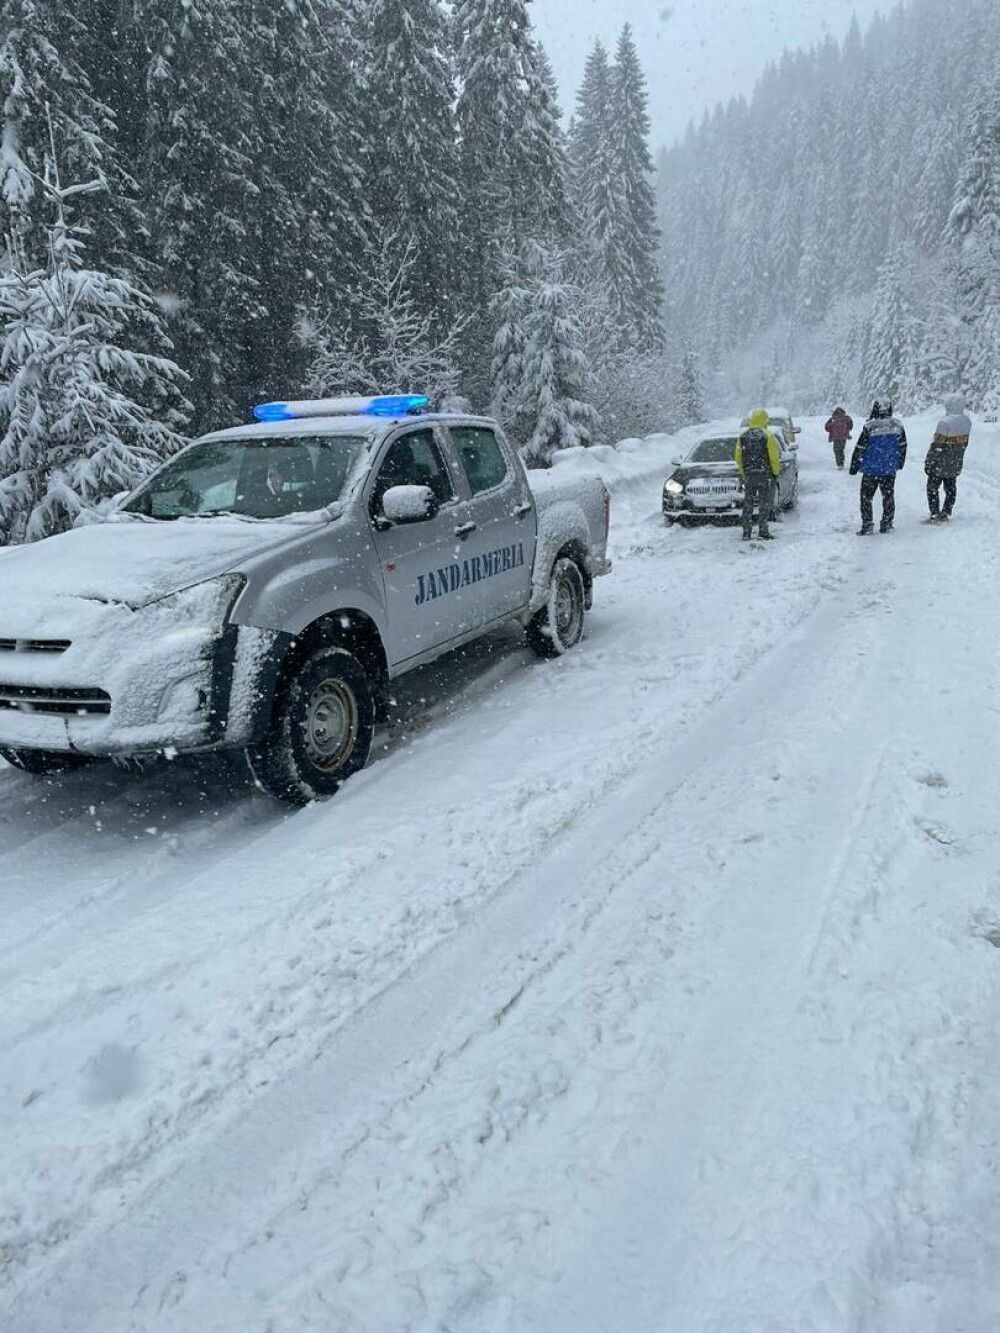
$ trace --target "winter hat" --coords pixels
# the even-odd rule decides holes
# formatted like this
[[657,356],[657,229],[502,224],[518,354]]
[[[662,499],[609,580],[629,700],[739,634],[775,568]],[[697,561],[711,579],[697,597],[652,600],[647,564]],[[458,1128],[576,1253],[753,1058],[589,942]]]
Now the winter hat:
[[765,430],[768,426],[769,422],[769,417],[767,411],[763,409],[756,409],[748,416],[748,426],[753,429]]
[[946,412],[950,415],[961,415],[964,411],[964,395],[957,393],[945,396],[944,401],[944,405]]

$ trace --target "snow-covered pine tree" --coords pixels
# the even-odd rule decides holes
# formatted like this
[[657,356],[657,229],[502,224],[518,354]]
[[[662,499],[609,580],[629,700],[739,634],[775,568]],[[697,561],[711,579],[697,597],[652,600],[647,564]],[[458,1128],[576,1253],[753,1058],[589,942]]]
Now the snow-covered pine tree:
[[73,7],[47,0],[1,0],[0,15],[0,99],[3,121],[0,160],[0,235],[15,229],[26,262],[33,266],[46,262],[49,230],[48,202],[38,190],[49,148],[49,125],[61,147],[66,170],[74,179],[103,179],[109,189],[79,200],[80,221],[88,224],[92,249],[101,262],[120,266],[128,249],[128,178],[117,159],[115,119],[112,110],[95,96],[86,72],[75,58],[85,33]]
[[250,221],[258,201],[252,178],[252,144],[248,136],[254,120],[240,15],[227,0],[147,0],[146,137],[148,149],[143,178],[151,253],[155,258],[161,303],[177,357],[190,371],[195,420],[201,430],[228,424],[247,406],[246,368],[243,364],[243,325],[260,300],[258,280],[247,261]]
[[598,202],[612,178],[610,162],[611,70],[607,51],[599,39],[594,44],[587,58],[582,82],[577,95],[576,110],[569,142],[570,187],[574,213],[580,233],[579,241],[591,265],[597,264],[598,240],[594,223],[598,213]]
[[529,231],[556,249],[564,245],[570,234],[568,139],[562,128],[557,80],[547,53],[540,42],[534,41],[530,49],[529,78],[525,108],[526,153],[532,178],[543,186],[533,200],[533,213],[528,222]]
[[640,352],[657,350],[664,343],[661,316],[663,290],[659,267],[655,200],[652,183],[652,163],[648,143],[650,128],[645,80],[629,25],[625,25],[620,36],[611,73],[610,104],[610,168],[613,176],[596,215],[602,270],[608,284],[619,343]]
[[693,348],[687,347],[684,352],[681,361],[675,389],[676,411],[680,424],[685,425],[700,423],[705,417],[704,389],[702,372],[698,356]]
[[338,303],[328,313],[312,313],[300,319],[299,338],[309,357],[306,391],[316,396],[420,392],[439,402],[453,395],[456,389],[458,347],[463,328],[461,321],[453,322],[444,334],[439,333],[434,309],[426,309],[417,296],[413,272],[419,261],[414,240],[401,252],[399,239],[392,234],[383,241],[378,257],[359,297],[353,320],[348,321]]
[[516,263],[510,263],[507,282],[492,302],[498,328],[494,343],[493,383],[495,409],[521,445],[523,455],[530,466],[548,466],[555,452],[563,448],[590,445],[598,427],[597,414],[588,399],[589,367],[581,346],[581,334],[573,312],[575,292],[561,276],[565,260],[531,239],[523,244]]
[[771,257],[770,268],[769,297],[771,304],[781,308],[785,307],[796,283],[801,251],[800,238],[801,226],[800,211],[796,205],[789,179],[784,177],[769,210],[769,253]]
[[464,311],[470,318],[463,345],[463,385],[474,402],[488,402],[490,387],[490,352],[495,331],[489,314],[491,299],[503,284],[504,253],[517,252],[530,239],[551,245],[555,226],[553,202],[565,196],[565,153],[552,100],[552,88],[530,26],[527,0],[459,0],[454,17],[459,94],[456,113],[460,145],[461,226]]
[[421,310],[431,315],[437,335],[444,336],[456,320],[456,295],[461,285],[458,267],[458,166],[450,35],[440,0],[370,0],[367,28],[368,62],[366,97],[370,110],[373,138],[368,146],[375,224],[382,244],[392,237],[397,262],[408,255],[406,268],[412,296]]
[[61,186],[53,152],[35,189],[51,209],[46,266],[34,266],[15,232],[10,237],[6,270],[0,278],[0,324],[4,338],[0,358],[0,545],[38,539],[72,526],[118,492],[133,487],[157,463],[184,442],[175,430],[181,416],[163,412],[168,402],[185,408],[179,389],[183,376],[172,360],[131,349],[127,341],[129,330],[142,329],[149,343],[160,333],[158,313],[150,297],[126,279],[84,266],[84,233],[67,222],[67,207],[106,188],[103,180]]
[[966,386],[975,405],[994,415],[1000,408],[1000,256],[1000,79],[994,77],[976,98],[971,109],[966,156],[946,230],[956,249],[955,264],[960,307],[957,312],[965,328],[966,357],[963,369]]
[[910,298],[912,279],[903,247],[900,243],[890,253],[879,272],[871,315],[865,333],[861,363],[862,390],[866,399],[890,399],[897,408],[909,406],[900,400],[909,365],[915,357],[915,342],[919,334]]
[[285,396],[305,375],[305,355],[296,335],[301,309],[338,302],[349,317],[369,253],[372,222],[366,179],[366,146],[374,139],[368,120],[370,108],[364,96],[364,8],[349,0],[246,0],[241,9],[248,60],[240,76],[250,80],[252,181],[257,196],[247,221],[246,270],[255,285],[255,297],[244,324],[245,371],[236,393],[244,403]]

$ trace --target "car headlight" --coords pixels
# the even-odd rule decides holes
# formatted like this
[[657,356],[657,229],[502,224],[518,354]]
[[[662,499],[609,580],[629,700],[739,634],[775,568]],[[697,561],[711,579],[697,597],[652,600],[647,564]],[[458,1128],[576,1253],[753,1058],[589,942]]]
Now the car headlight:
[[676,496],[683,494],[684,490],[684,486],[679,482],[673,479],[669,479],[665,484],[665,491],[670,494]]

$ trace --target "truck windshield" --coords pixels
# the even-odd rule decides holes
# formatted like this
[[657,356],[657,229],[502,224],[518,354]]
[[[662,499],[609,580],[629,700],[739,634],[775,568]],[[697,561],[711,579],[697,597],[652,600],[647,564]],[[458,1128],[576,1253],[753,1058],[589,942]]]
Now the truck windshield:
[[281,518],[321,509],[337,501],[366,441],[362,436],[285,436],[201,442],[188,448],[157,471],[122,506],[123,512],[164,520],[220,514],[233,514],[259,519]]

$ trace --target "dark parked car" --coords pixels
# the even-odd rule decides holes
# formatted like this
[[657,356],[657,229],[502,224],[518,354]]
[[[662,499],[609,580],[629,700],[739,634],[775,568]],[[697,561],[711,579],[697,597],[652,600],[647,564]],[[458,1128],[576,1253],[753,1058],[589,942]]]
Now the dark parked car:
[[[687,525],[704,520],[738,516],[743,506],[743,483],[737,469],[734,457],[737,435],[708,438],[698,442],[666,480],[663,490],[662,506],[666,523]],[[797,503],[798,465],[796,453],[779,434],[781,446],[781,467],[774,509],[790,509]]]

